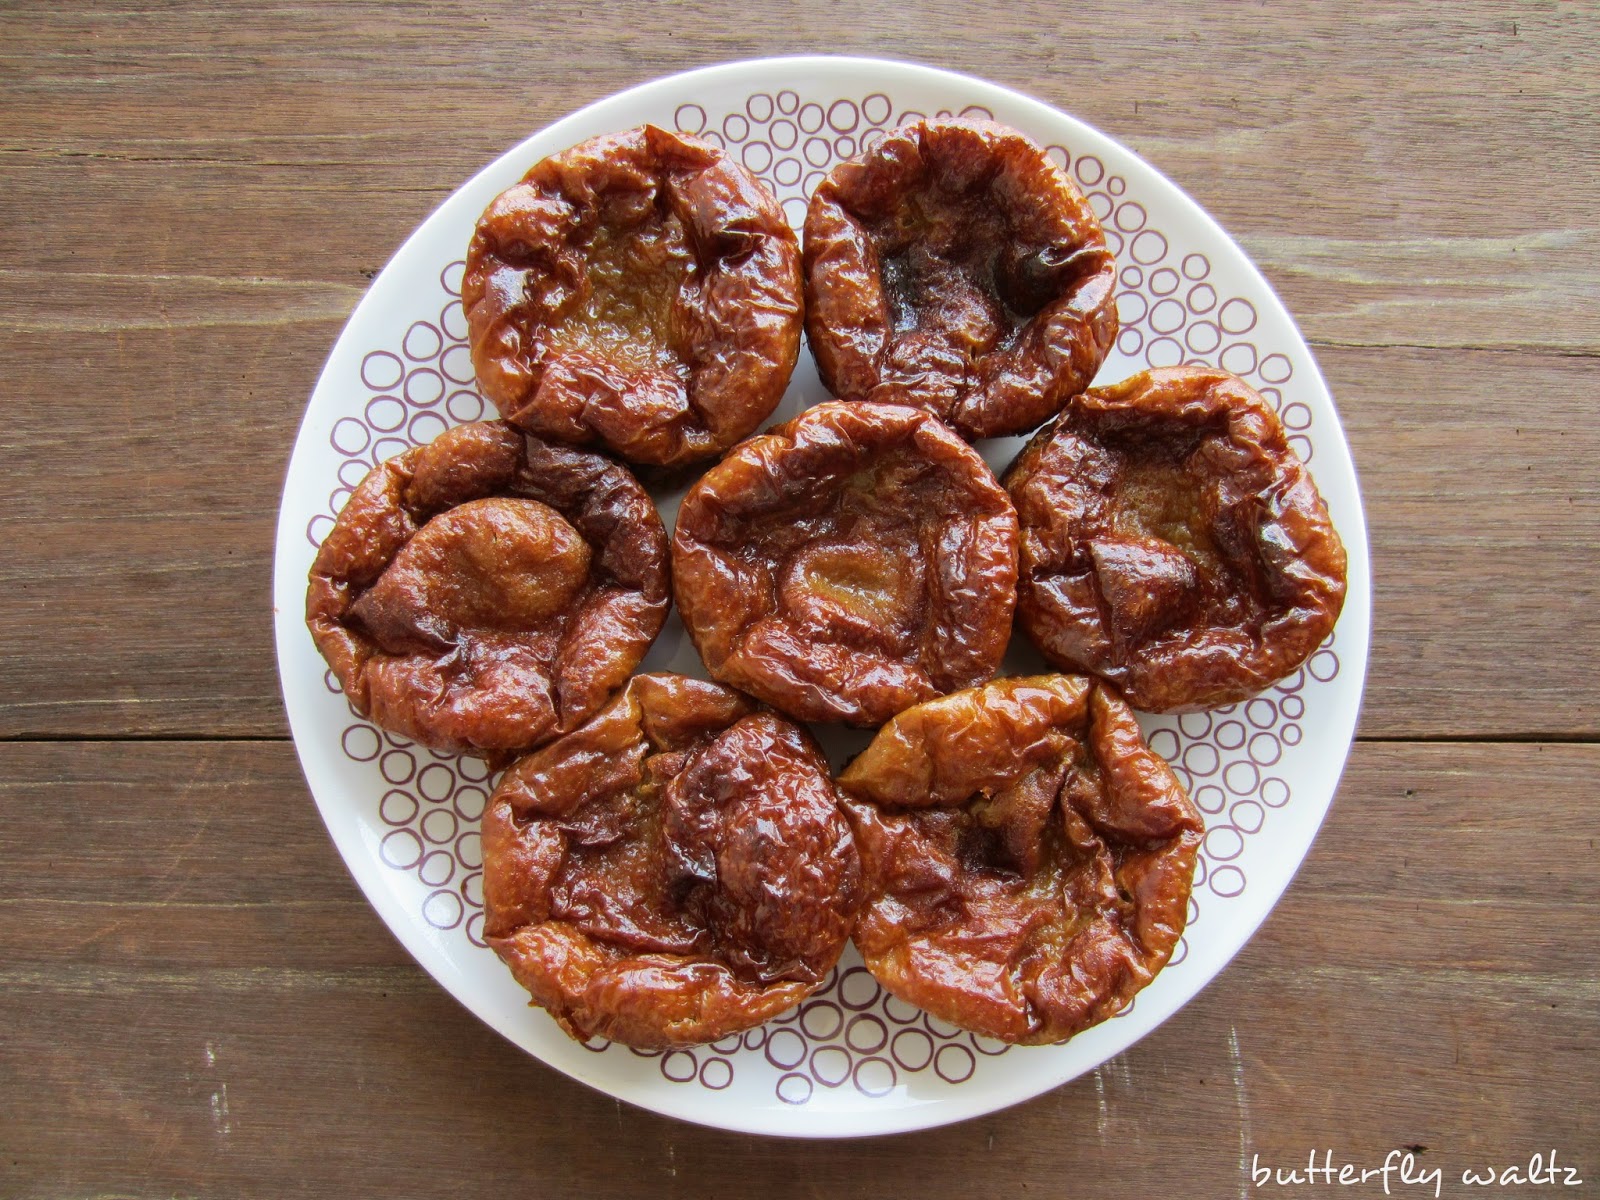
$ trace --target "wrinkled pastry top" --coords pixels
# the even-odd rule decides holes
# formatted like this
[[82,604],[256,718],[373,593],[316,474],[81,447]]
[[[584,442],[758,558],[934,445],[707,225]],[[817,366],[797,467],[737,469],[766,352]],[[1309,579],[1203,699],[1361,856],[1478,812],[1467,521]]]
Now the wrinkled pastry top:
[[486,937],[530,993],[576,1037],[603,1036],[644,1048],[708,1041],[759,1023],[795,1004],[823,983],[848,939],[859,897],[859,862],[826,765],[805,731],[718,684],[674,675],[641,675],[589,723],[515,764],[496,788],[484,820]]
[[1079,675],[1008,678],[918,705],[895,717],[838,778],[861,851],[867,901],[854,937],[868,967],[889,992],[958,1026],[1012,1043],[1054,1043],[1115,1014],[1164,966],[1183,930],[1202,826],[1199,814],[1166,764],[1146,746],[1131,711],[1111,687]]
[[1310,474],[1295,454],[1271,405],[1244,382],[1220,370],[1186,367],[1148,371],[1074,398],[1060,418],[1031,441],[1005,476],[1022,524],[1018,622],[1048,660],[1060,668],[1091,671],[1115,682],[1134,706],[1154,712],[1237,702],[1292,673],[1328,637],[1341,610],[1346,586],[1346,553]]
[[920,121],[892,131],[860,156],[836,167],[816,189],[807,214],[804,253],[808,336],[822,380],[836,396],[916,404],[936,413],[967,439],[1016,434],[1034,429],[1092,380],[1116,338],[1115,262],[1091,205],[1041,147],[1016,131],[990,121],[952,118]]
[[717,454],[754,430],[780,400],[797,358],[803,312],[798,242],[772,195],[741,166],[710,144],[649,125],[595,138],[541,161],[485,209],[468,249],[462,294],[479,385],[507,420],[568,444],[601,445],[633,463],[673,466]]
[[386,728],[442,751],[468,751],[495,757],[532,747],[587,720],[622,685],[663,626],[669,602],[666,534],[650,497],[626,469],[598,455],[550,443],[497,421],[461,425],[376,467],[354,491],[313,561],[307,603],[308,626],[354,708]]
[[673,542],[674,587],[681,615],[711,674],[800,719],[877,725],[911,704],[986,679],[997,669],[1010,635],[1016,572],[1016,522],[1009,500],[977,453],[928,412],[900,405],[830,402],[736,448],[689,491],[680,507]]

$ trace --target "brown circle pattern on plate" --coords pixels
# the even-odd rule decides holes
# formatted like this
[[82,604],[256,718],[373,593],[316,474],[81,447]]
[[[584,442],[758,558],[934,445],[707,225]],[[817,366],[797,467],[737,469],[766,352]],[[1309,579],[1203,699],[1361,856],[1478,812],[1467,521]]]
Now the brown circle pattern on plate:
[[[1315,421],[1305,405],[1285,404],[1281,387],[1304,374],[1302,365],[1256,341],[1259,316],[1250,299],[1218,291],[1208,256],[1172,245],[1121,176],[1111,173],[1098,158],[1051,142],[1046,153],[1071,172],[1099,216],[1119,265],[1119,340],[1108,375],[1183,363],[1222,367],[1246,379],[1279,410],[1298,456],[1313,461]],[[389,342],[371,345],[357,373],[341,382],[354,398],[348,415],[335,422],[327,438],[340,463],[330,478],[327,508],[306,526],[307,541],[316,548],[354,485],[375,462],[428,439],[447,426],[493,415],[473,383],[465,319],[459,300],[464,261],[441,263],[437,287],[416,297],[415,320]],[[1280,760],[1302,742],[1311,712],[1304,692],[1339,676],[1337,631],[1299,672],[1249,702],[1204,713],[1144,718],[1148,743],[1168,760],[1204,815],[1208,831],[1231,826],[1245,846],[1270,832],[1295,799],[1285,777],[1256,758]],[[681,1058],[662,1065],[662,1078],[704,1088],[721,1079],[721,1066],[704,1082],[698,1072],[713,1059],[723,1060],[729,1077],[754,1072],[786,1103],[802,1105],[833,1090],[810,1073],[810,1054],[826,1045],[843,1046],[857,1065],[877,1056],[894,1064],[896,1083],[962,1079],[969,1053],[977,1071],[994,1054],[1033,1052],[979,1039],[917,1013],[883,993],[851,952],[808,1004],[835,1003],[884,1018],[899,1055],[861,1055],[842,1041],[816,1041],[805,1032],[797,1012],[746,1034],[739,1048],[721,1042],[689,1052],[697,1071],[688,1076]],[[435,887],[424,882],[422,817],[435,804],[379,773],[379,760],[394,753],[399,776],[439,764],[456,776],[456,791],[445,804],[469,812],[488,795],[476,758],[442,756],[383,734],[352,711],[340,733],[347,757],[370,770],[369,819],[388,834],[409,830],[384,866],[411,881],[419,917],[450,920],[458,900],[465,918],[450,928],[482,948],[481,858],[468,846],[453,848],[449,882]],[[854,108],[856,146],[870,145],[895,125],[927,115],[995,115],[979,105],[928,113],[897,104],[886,94],[805,97],[789,90],[755,93],[725,111],[707,102],[681,104],[672,118],[679,128],[771,163],[754,171],[772,187],[793,227],[804,223],[807,171],[813,187],[822,172],[802,159],[807,141],[827,123],[827,112],[843,99]],[[1201,845],[1187,928],[1248,891],[1248,876],[1237,860],[1212,862],[1208,846]],[[766,1032],[791,1031],[800,1053],[781,1053],[781,1068],[763,1052]],[[1217,733],[1236,720],[1261,739],[1232,751],[1217,743]],[[1158,331],[1149,320],[1154,305],[1170,297],[1183,304],[1184,324],[1172,331],[1169,307]],[[877,1066],[838,1087],[871,1096]],[[1180,939],[1167,970],[1181,969],[1188,943]],[[609,1042],[589,1046],[595,1053],[638,1054]],[[734,112],[746,116],[748,128],[733,124],[731,140],[721,130]],[[443,861],[435,857],[428,877],[443,877]],[[1234,790],[1258,778],[1254,796]],[[798,118],[803,107],[812,132],[801,131]],[[840,159],[831,144],[823,168]],[[383,802],[393,789],[411,797]]]

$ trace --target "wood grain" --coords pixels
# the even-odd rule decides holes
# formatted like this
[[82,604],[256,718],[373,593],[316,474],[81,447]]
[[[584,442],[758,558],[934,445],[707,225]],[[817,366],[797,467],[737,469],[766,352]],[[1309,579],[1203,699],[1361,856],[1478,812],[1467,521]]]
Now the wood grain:
[[[614,4],[338,6],[258,5],[246,23],[177,7],[103,6],[92,12],[13,4],[4,15],[6,206],[21,219],[0,230],[0,252],[41,270],[326,281],[355,287],[448,191],[511,143],[585,103],[657,75],[727,59],[814,49],[898,55],[981,74],[1057,104],[1127,142],[1178,181],[1259,257],[1314,340],[1392,345],[1530,347],[1593,353],[1600,345],[1600,247],[1593,214],[1600,210],[1600,16],[1586,6],[1445,4],[1377,11],[1297,5],[1167,5],[1156,20],[1128,22],[1124,5],[1078,4],[1069,29],[1044,5],[978,15],[955,3],[744,6],[720,1],[683,9]],[[150,235],[105,243],[107,212]],[[551,49],[550,28],[582,51],[582,71]],[[81,201],[60,212],[63,188]]]
[[1016,1109],[941,1131],[855,1143],[798,1144],[698,1130],[621,1105],[539,1065],[480,1024],[412,963],[356,892],[322,831],[288,745],[104,743],[61,752],[38,744],[0,747],[6,874],[0,891],[0,1076],[10,1108],[0,1131],[0,1190],[9,1195],[324,1195],[386,1191],[463,1197],[530,1188],[542,1195],[875,1196],[891,1180],[916,1177],[922,1195],[963,1197],[1001,1187],[1043,1196],[1238,1195],[1241,1158],[1299,1165],[1314,1146],[1372,1166],[1397,1145],[1425,1144],[1424,1161],[1461,1169],[1488,1156],[1558,1146],[1600,1176],[1593,1110],[1569,1102],[1600,1087],[1600,924],[1593,831],[1566,816],[1585,803],[1600,747],[1359,745],[1319,843],[1280,906],[1233,966],[1176,1017],[1101,1070]]
[[[162,413],[164,433],[81,408],[19,407],[0,437],[7,454],[32,464],[28,474],[0,477],[0,501],[12,550],[0,563],[0,654],[9,664],[0,704],[0,735],[260,736],[284,733],[268,620],[273,525],[287,450],[334,324],[279,327],[268,344],[251,329],[209,330],[210,357],[196,363],[188,380],[174,374],[175,335],[138,340],[96,362],[64,361],[77,335],[36,335],[27,362],[58,381],[48,392],[121,393],[130,413]],[[1375,634],[1362,734],[1385,737],[1593,737],[1600,726],[1600,690],[1585,659],[1568,648],[1600,640],[1600,611],[1591,602],[1600,529],[1600,428],[1593,420],[1593,365],[1588,359],[1527,353],[1325,347],[1319,357],[1345,419],[1367,503],[1373,547]],[[229,413],[226,438],[215,432],[221,412]]]
[[[12,0],[0,9],[0,603],[0,1189],[4,1197],[428,1195],[927,1196],[1327,1196],[1328,1188],[1251,1188],[1250,1159],[1293,1168],[1315,1147],[1368,1167],[1401,1146],[1445,1170],[1444,1195],[1470,1195],[1458,1173],[1558,1147],[1599,1193],[1600,917],[1588,782],[1600,767],[1600,694],[1585,652],[1600,636],[1593,565],[1600,550],[1600,442],[1594,397],[1600,326],[1600,9],[1563,3],[1385,5],[1022,3],[546,3],[51,3]],[[268,629],[272,530],[289,446],[323,357],[374,273],[447,193],[506,147],[583,104],[656,76],[716,61],[810,51],[890,55],[961,69],[1048,100],[1126,142],[1179,183],[1243,243],[1302,324],[1338,401],[1362,480],[1373,541],[1375,642],[1359,741],[1333,812],[1297,882],[1235,964],[1169,1023],[1095,1073],[1008,1112],[927,1134],[820,1146],[724,1135],[641,1113],[546,1070],[487,1030],[422,973],[367,908],[320,827],[285,735]]]

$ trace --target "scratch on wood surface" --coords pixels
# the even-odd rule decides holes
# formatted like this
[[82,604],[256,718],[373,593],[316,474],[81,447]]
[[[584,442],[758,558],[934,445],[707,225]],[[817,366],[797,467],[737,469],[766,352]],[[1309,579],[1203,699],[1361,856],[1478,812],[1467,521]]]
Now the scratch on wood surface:
[[314,994],[347,991],[366,993],[377,989],[409,996],[435,994],[437,986],[413,964],[401,967],[307,968],[275,966],[164,969],[68,963],[64,965],[20,966],[0,962],[0,990],[27,990],[67,996],[144,999],[147,1004],[125,1024],[136,1028],[139,1016],[156,1006],[170,1006],[175,996]]
[[212,1092],[211,1099],[211,1105],[213,1128],[220,1136],[225,1137],[232,1133],[227,1091],[227,1083],[223,1080],[218,1090]]
[[[0,701],[0,712],[25,709],[52,708],[69,705],[73,708],[100,706],[135,706],[152,707],[177,703],[207,703],[217,706],[233,702],[243,703],[258,699],[256,695],[245,694],[219,696],[188,695],[176,696],[146,697],[133,696],[96,698],[92,697],[30,701]],[[115,738],[86,738],[85,740],[122,740]],[[75,783],[67,783],[62,786],[79,786]],[[42,786],[50,786],[48,782]]]
[[1364,239],[1315,237],[1290,234],[1244,234],[1239,241],[1269,274],[1313,281],[1318,289],[1298,298],[1297,310],[1312,340],[1357,345],[1591,351],[1600,345],[1600,229],[1549,228],[1505,237],[1386,237],[1381,230]]
[[1239,1193],[1241,1200],[1248,1196],[1251,1182],[1248,1145],[1252,1142],[1248,1095],[1245,1082],[1241,1050],[1236,1027],[1230,1024],[1229,1043],[1229,1053],[1232,1079],[1238,1116],[1238,1159],[1240,1175]]
[[372,167],[371,160],[332,157],[276,158],[255,158],[242,155],[211,154],[195,152],[168,152],[130,153],[91,148],[69,148],[24,145],[0,147],[0,155],[10,156],[10,160],[41,160],[57,162],[85,161],[90,163],[151,164],[178,167],[220,166],[264,170],[297,170]]
[[[228,1087],[225,1079],[220,1079],[217,1086],[210,1094],[210,1107],[213,1130],[220,1137],[226,1138],[232,1132],[232,1127],[228,1096]],[[218,1063],[218,1054],[214,1042],[207,1040],[204,1049],[205,1058],[208,1071],[215,1071]]]
[[[260,142],[313,144],[327,142],[383,140],[394,135],[380,131],[323,131],[294,137],[281,132],[257,133],[230,130],[227,134],[195,134],[182,129],[157,135],[141,136],[131,134],[100,143],[105,146],[126,147],[149,146],[153,147],[211,145],[229,148],[239,145]],[[8,144],[0,147],[0,152],[57,152],[61,148],[42,144],[31,145]],[[85,150],[93,149],[85,143]]]
[[1128,136],[1127,141],[1141,156],[1154,157],[1169,153],[1184,154],[1202,152],[1211,157],[1244,156],[1259,156],[1271,136],[1276,136],[1305,122],[1287,121],[1268,128],[1243,128],[1206,133],[1190,137],[1153,136],[1142,134]]
[[296,290],[308,287],[329,287],[361,294],[361,289],[317,281],[294,280],[257,276],[223,276],[200,273],[144,272],[49,271],[34,268],[0,268],[0,279],[70,282],[81,280],[140,284],[169,283],[239,287],[268,291],[279,290]]
[[1097,1101],[1097,1132],[1103,1143],[1106,1139],[1108,1127],[1108,1110],[1102,1066],[1095,1069],[1093,1075]]
[[[140,577],[146,580],[165,580],[171,576],[215,574],[220,566],[214,558],[208,562],[176,563],[141,565]],[[51,569],[51,579],[58,580],[93,578],[103,579],[108,571],[101,561],[91,560],[86,562],[64,564],[58,569]],[[7,583],[24,577],[24,571],[16,569],[10,569],[0,572],[0,579]],[[132,523],[130,514],[123,514],[123,522]]]
[[1257,1061],[1256,1068],[1258,1075],[1265,1072],[1280,1092],[1291,1095],[1296,1091],[1295,1085],[1285,1077],[1283,1073],[1272,1066],[1269,1060],[1263,1058]]
[[38,895],[0,898],[0,912],[34,905],[52,908],[69,908],[76,907],[100,909],[113,908],[168,912],[190,910],[198,912],[217,912],[262,910],[276,912],[281,910],[335,908],[359,902],[355,900],[332,902],[318,899],[276,898],[265,900],[238,901],[222,899],[180,900],[159,899],[139,900],[91,899]]
[[[1365,319],[1379,319],[1404,329],[1403,314],[1427,314],[1446,309],[1475,314],[1487,322],[1492,319],[1507,320],[1519,313],[1548,316],[1551,306],[1572,304],[1600,294],[1600,289],[1524,286],[1511,276],[1483,279],[1469,286],[1489,294],[1473,295],[1397,296],[1345,304],[1318,314],[1330,338],[1337,336],[1333,322],[1357,323]],[[1423,348],[1484,348],[1564,346],[1571,348],[1593,348],[1592,336],[1600,329],[1600,319],[1583,318],[1580,313],[1576,328],[1550,330],[1538,341],[1525,330],[1509,329],[1497,334],[1486,327],[1469,329],[1453,340],[1447,337],[1408,343]]]
[[356,301],[306,305],[290,311],[249,313],[234,311],[172,319],[134,314],[123,317],[98,319],[88,316],[61,315],[51,318],[27,319],[7,318],[0,321],[0,325],[14,333],[60,334],[65,333],[104,334],[149,330],[193,329],[284,326],[341,319],[348,316]]
[[[155,886],[166,883],[188,859],[195,846],[208,830],[217,810],[214,806],[205,806],[203,817],[191,835],[165,869],[150,882]],[[188,781],[183,784],[174,797],[174,804],[180,803],[199,788],[210,783],[215,765],[215,753],[203,752],[197,756],[197,763]],[[145,914],[141,905],[133,911],[113,919],[89,932],[68,947],[75,951],[100,941],[137,920]],[[174,899],[182,889],[187,880],[183,878],[175,881],[155,903],[157,907]]]
[[142,1165],[135,1178],[149,1178],[153,1167],[157,1164],[166,1162],[181,1140],[177,1124],[170,1120],[162,1125],[157,1135],[146,1143],[146,1150]]
[[1113,1078],[1119,1080],[1122,1087],[1126,1090],[1131,1091],[1133,1087],[1131,1064],[1131,1060],[1127,1054],[1123,1052],[1110,1060],[1104,1065]]

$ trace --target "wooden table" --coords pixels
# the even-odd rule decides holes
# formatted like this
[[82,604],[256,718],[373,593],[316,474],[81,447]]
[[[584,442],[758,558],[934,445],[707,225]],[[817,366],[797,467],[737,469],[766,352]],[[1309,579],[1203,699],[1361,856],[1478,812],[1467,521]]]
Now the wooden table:
[[[1600,907],[1596,868],[1600,507],[1600,18],[1584,5],[1054,4],[695,4],[145,5],[11,2],[0,10],[0,378],[5,394],[0,723],[0,1196],[628,1195],[1017,1196],[1382,1195],[1380,1185],[1252,1188],[1251,1161],[1296,1167],[1314,1150],[1368,1168],[1399,1147],[1442,1169],[1444,1195],[1600,1192]],[[305,398],[345,315],[403,237],[459,182],[528,132],[591,100],[650,77],[711,62],[808,49],[900,56],[973,72],[1052,101],[1128,143],[1189,190],[1256,258],[1302,323],[1339,402],[1364,484],[1375,547],[1376,633],[1361,732],[1328,824],[1285,900],[1235,963],[1175,1019],[1092,1075],[1007,1112],[921,1135],[828,1144],[786,1143],[696,1129],[626,1107],[546,1069],[479,1024],[411,961],[359,895],[321,827],[288,742],[267,628],[270,552],[279,484]],[[1582,1188],[1471,1189],[1460,1173],[1554,1150],[1587,1181]]]

